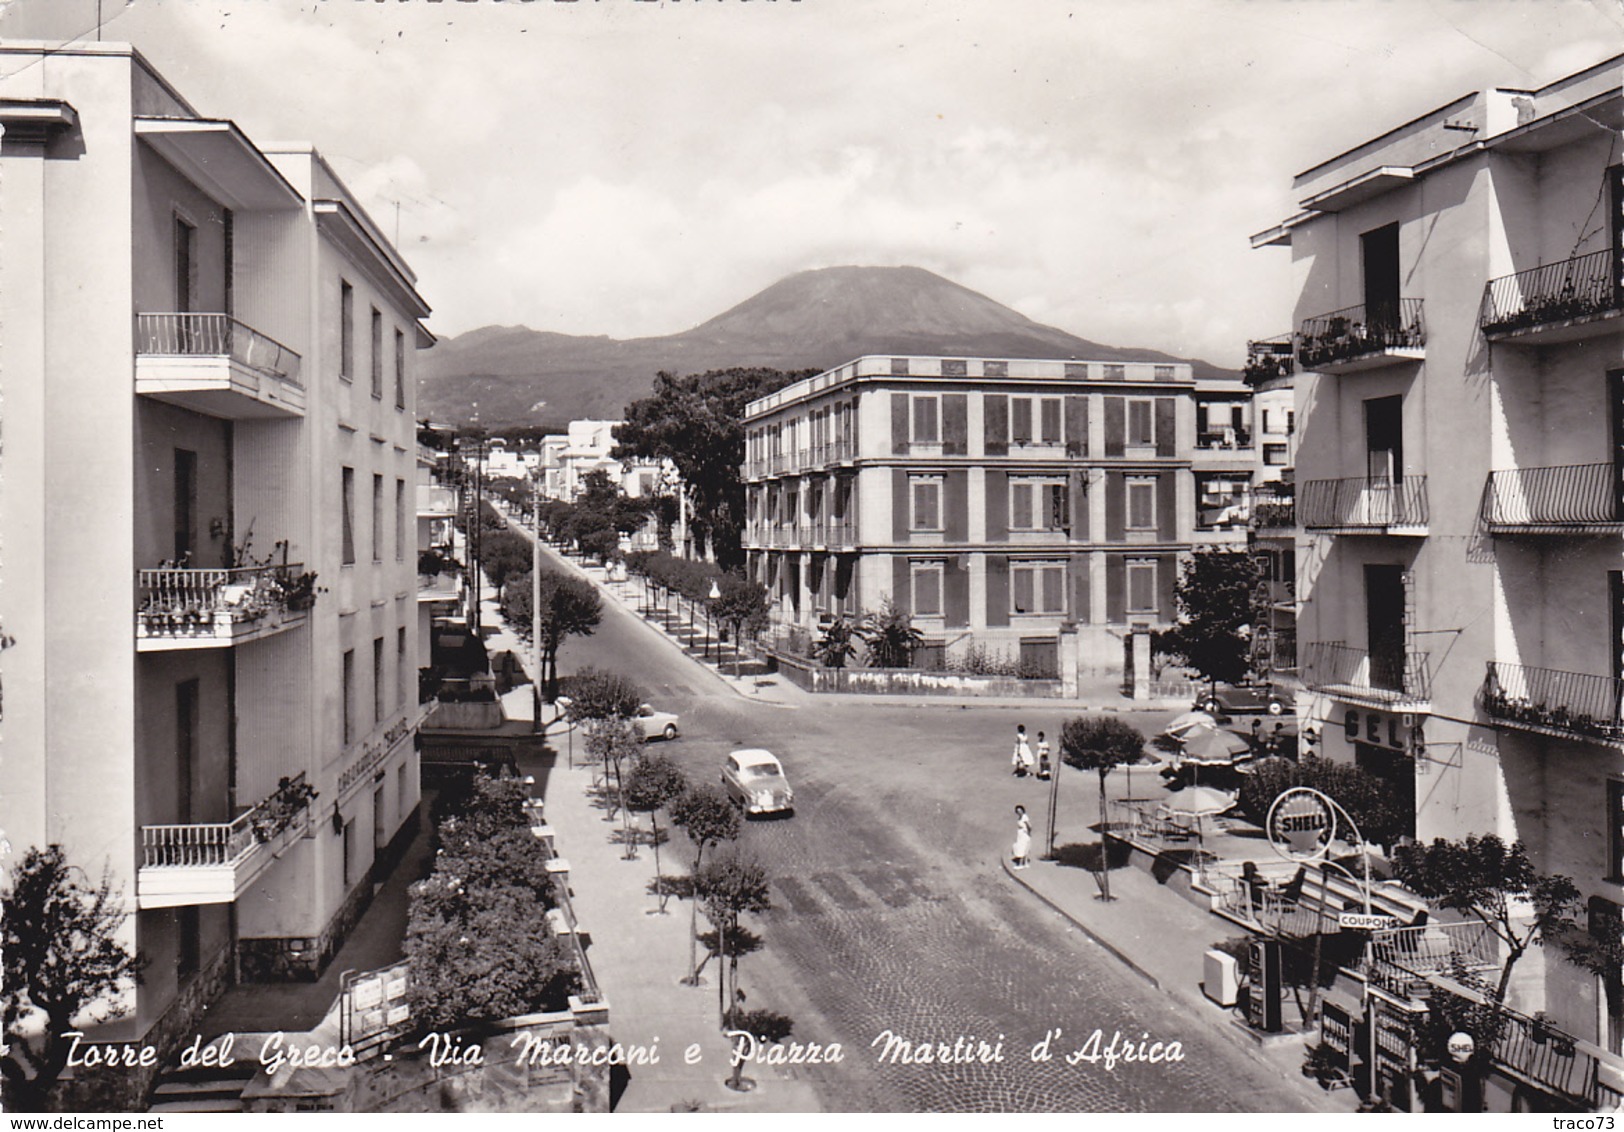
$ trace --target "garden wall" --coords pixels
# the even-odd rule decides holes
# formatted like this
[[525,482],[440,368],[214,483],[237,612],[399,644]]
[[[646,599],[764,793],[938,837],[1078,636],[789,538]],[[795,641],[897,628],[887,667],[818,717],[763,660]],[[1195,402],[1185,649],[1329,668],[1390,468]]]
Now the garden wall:
[[768,650],[780,674],[801,688],[816,693],[892,694],[997,697],[1057,698],[1063,695],[1062,681],[1055,679],[1037,679],[906,669],[870,668],[833,669],[784,653]]

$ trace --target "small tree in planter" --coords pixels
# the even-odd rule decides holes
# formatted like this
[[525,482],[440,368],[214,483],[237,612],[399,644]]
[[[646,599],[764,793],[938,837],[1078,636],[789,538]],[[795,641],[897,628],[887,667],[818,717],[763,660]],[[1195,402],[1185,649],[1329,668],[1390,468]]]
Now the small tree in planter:
[[654,849],[660,913],[665,913],[668,895],[659,863],[659,852],[662,834],[658,822],[658,810],[674,802],[689,790],[690,784],[681,769],[667,755],[655,754],[640,759],[629,774],[624,787],[624,804],[632,811],[649,814],[652,828],[651,841]]
[[1064,724],[1061,736],[1061,757],[1065,764],[1080,770],[1096,770],[1099,778],[1101,851],[1101,899],[1112,900],[1109,885],[1108,831],[1106,777],[1113,768],[1136,761],[1143,753],[1145,737],[1135,728],[1117,717],[1075,717]]
[[721,1024],[726,1027],[730,1008],[738,999],[738,963],[740,956],[760,948],[760,938],[742,927],[739,921],[744,914],[760,914],[771,907],[766,869],[758,862],[735,853],[729,853],[712,861],[695,876],[696,902],[704,905],[707,917],[716,928],[716,953],[723,966],[718,975]]
[[913,652],[923,644],[923,636],[913,625],[908,611],[888,597],[879,613],[868,613],[861,634],[867,646],[869,666],[881,668],[907,668],[911,663]]
[[770,601],[766,588],[737,574],[727,574],[717,581],[719,597],[709,600],[712,616],[732,628],[735,653],[735,676],[739,671],[739,660],[745,631],[758,632],[767,624]]
[[586,737],[586,747],[589,757],[604,764],[606,778],[612,769],[615,787],[609,815],[610,819],[621,813],[625,815],[623,829],[627,842],[626,859],[636,858],[636,848],[628,810],[626,810],[623,772],[626,761],[635,761],[643,750],[644,738],[641,729],[630,719],[621,715],[614,715],[593,724]]
[[824,630],[819,640],[813,645],[812,654],[825,668],[843,669],[858,652],[853,640],[858,639],[858,628],[842,616],[837,616]]
[[[732,841],[738,837],[741,827],[740,815],[724,793],[717,787],[708,784],[693,787],[669,806],[671,822],[685,830],[694,847],[694,878],[699,876],[706,849],[723,841]],[[699,983],[699,966],[697,956],[697,898],[691,906],[689,975],[685,981],[694,984]]]

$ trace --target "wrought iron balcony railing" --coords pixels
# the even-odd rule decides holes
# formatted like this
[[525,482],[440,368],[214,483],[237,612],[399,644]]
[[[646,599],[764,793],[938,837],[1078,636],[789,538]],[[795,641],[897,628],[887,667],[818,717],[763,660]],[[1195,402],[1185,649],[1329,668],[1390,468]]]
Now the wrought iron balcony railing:
[[1292,530],[1296,524],[1295,502],[1292,498],[1269,497],[1254,498],[1250,513],[1251,525],[1254,530]]
[[1613,464],[1580,465],[1506,470],[1491,472],[1483,503],[1482,520],[1490,530],[1514,531],[1519,530],[1556,532],[1594,527],[1615,528],[1624,523],[1624,487]]
[[1424,349],[1426,338],[1422,299],[1400,299],[1390,304],[1356,306],[1303,320],[1298,343],[1298,360],[1305,369],[1329,369],[1362,359],[1376,357],[1396,351],[1416,352]]
[[1480,329],[1488,336],[1512,334],[1555,323],[1594,318],[1624,309],[1624,292],[1612,269],[1613,251],[1604,250],[1488,281],[1485,287],[1480,314]]
[[1271,339],[1247,342],[1247,358],[1243,368],[1243,379],[1249,384],[1255,385],[1269,380],[1294,376],[1296,367],[1291,334]]
[[136,354],[199,357],[228,357],[242,365],[277,377],[299,387],[300,355],[225,313],[142,313],[137,315]]
[[1513,726],[1613,741],[1624,740],[1624,714],[1620,714],[1624,698],[1624,681],[1615,678],[1490,661],[1480,699],[1485,712],[1498,721]]
[[1248,449],[1252,447],[1253,441],[1251,432],[1246,429],[1226,429],[1199,433],[1197,439],[1197,448],[1205,450],[1227,450]]
[[1425,705],[1430,699],[1429,654],[1422,652],[1356,649],[1337,642],[1309,642],[1302,651],[1305,684],[1314,691],[1396,707]]
[[1297,515],[1305,529],[1386,532],[1393,529],[1424,530],[1429,522],[1426,476],[1406,476],[1401,479],[1359,478],[1309,481],[1303,485]]

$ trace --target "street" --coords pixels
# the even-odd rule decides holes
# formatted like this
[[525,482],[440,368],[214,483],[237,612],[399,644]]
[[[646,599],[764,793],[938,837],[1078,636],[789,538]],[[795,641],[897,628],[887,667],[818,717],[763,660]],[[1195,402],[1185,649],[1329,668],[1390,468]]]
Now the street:
[[[1010,775],[1009,754],[1016,723],[1047,732],[1056,751],[1064,713],[1054,709],[831,702],[801,708],[748,700],[703,669],[622,606],[606,597],[603,622],[591,637],[570,639],[560,653],[561,673],[592,664],[636,679],[655,708],[681,713],[682,738],[650,745],[674,758],[695,781],[716,781],[729,750],[758,745],[779,754],[797,796],[793,817],[748,821],[739,845],[762,860],[772,879],[774,909],[759,920],[766,947],[740,961],[749,1009],[771,1009],[794,1018],[794,1040],[842,1044],[844,1064],[798,1067],[830,1110],[1089,1111],[1275,1111],[1294,1108],[1295,1087],[1237,1044],[1222,1010],[1196,1019],[1008,880],[1000,862],[1014,836],[1014,805],[1027,805],[1041,853],[1048,784]],[[1002,1042],[1003,1062],[880,1064],[887,1031],[909,1043]],[[1097,804],[1093,774],[1063,771],[1057,844],[1091,842]],[[1178,1042],[1182,1059],[1153,1063],[1065,1060],[1099,1029],[1102,1053],[1118,1030],[1124,1043]],[[666,855],[666,872],[684,872],[687,840],[677,832]],[[1167,945],[1199,950],[1230,934],[1215,917],[1210,939],[1172,939]],[[1147,735],[1160,729],[1168,713],[1128,716]],[[1053,1028],[1052,1060],[1033,1061],[1030,1050]],[[650,956],[681,975],[687,955]]]

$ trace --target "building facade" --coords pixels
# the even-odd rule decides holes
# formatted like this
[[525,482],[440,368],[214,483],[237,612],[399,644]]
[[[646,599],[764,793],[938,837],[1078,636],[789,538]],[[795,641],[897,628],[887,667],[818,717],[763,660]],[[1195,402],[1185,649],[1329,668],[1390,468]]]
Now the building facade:
[[[1180,557],[1199,543],[1244,540],[1244,514],[1214,506],[1204,525],[1197,519],[1196,466],[1212,477],[1249,475],[1249,411],[1244,388],[1199,390],[1189,365],[918,357],[863,357],[757,400],[746,408],[747,564],[752,577],[769,587],[778,621],[811,632],[837,614],[853,618],[891,602],[908,612],[927,640],[924,664],[974,646],[1053,671],[1062,627],[1077,629],[1086,672],[1121,674],[1128,632],[1171,625]],[[1208,425],[1208,448],[1198,453],[1198,401]]]
[[257,148],[232,122],[202,116],[130,47],[116,44],[30,45],[0,45],[7,84],[0,110],[0,316],[8,330],[0,349],[6,409],[1,527],[6,565],[0,613],[13,644],[0,658],[10,696],[0,728],[6,762],[0,819],[12,853],[56,842],[93,877],[106,865],[132,913],[123,932],[148,966],[124,1016],[91,1037],[162,1044],[190,1030],[200,1009],[230,980],[315,979],[327,965],[413,826],[418,811],[415,352],[431,342],[413,275],[318,153],[306,146]]
[[1295,460],[1296,440],[1294,337],[1289,334],[1248,343],[1243,378],[1252,389],[1253,416],[1257,423],[1248,518],[1251,548],[1262,573],[1255,608],[1253,666],[1260,677],[1279,683],[1291,683],[1297,673]]
[[[1418,838],[1490,833],[1525,843],[1539,871],[1571,876],[1588,902],[1593,925],[1618,916],[1624,900],[1624,542],[1624,171],[1617,144],[1624,117],[1624,56],[1534,90],[1493,89],[1466,95],[1297,176],[1301,212],[1252,242],[1289,246],[1297,294],[1295,494],[1300,643],[1310,716],[1330,757],[1364,764],[1412,801]],[[1512,1003],[1616,1052],[1624,1030],[1618,974],[1597,979],[1547,949],[1520,962]]]

